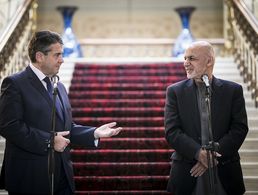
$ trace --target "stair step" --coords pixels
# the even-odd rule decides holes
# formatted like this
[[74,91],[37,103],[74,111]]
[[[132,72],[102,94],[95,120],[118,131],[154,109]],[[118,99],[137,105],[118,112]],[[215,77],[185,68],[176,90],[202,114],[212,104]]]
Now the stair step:
[[[247,136],[247,138],[258,138],[258,129],[255,130],[249,129]],[[257,148],[258,150],[258,147]]]
[[165,125],[164,124],[164,118],[162,117],[95,117],[93,122],[91,117],[75,117],[74,120],[77,124],[87,125],[94,126],[99,126],[104,123],[104,124],[107,123],[114,121],[116,121],[118,125],[124,127],[124,126],[131,127],[133,126],[138,127],[149,127],[153,126],[157,127]]
[[0,195],[8,195],[8,192],[4,190],[0,190]]
[[258,162],[258,149],[240,149],[239,151],[241,158],[241,162],[248,162],[252,163],[254,162]]
[[258,119],[258,109],[254,108],[246,108],[247,113],[248,117],[257,117]]
[[140,190],[139,191],[133,190],[128,190],[130,191],[124,190],[125,191],[120,190],[120,191],[115,190],[113,191],[79,191],[75,193],[79,195],[81,194],[83,195],[87,194],[88,195],[115,195],[113,194],[118,195],[168,195],[172,193],[169,193],[164,190],[165,191],[153,190],[144,190],[146,191]]
[[248,162],[245,162],[241,163],[241,164],[243,172],[243,175],[253,176],[257,176],[258,174],[258,167],[257,169],[258,165],[258,162],[254,162],[252,163]]
[[117,62],[114,63],[108,63],[104,64],[98,63],[91,63],[86,64],[82,63],[77,63],[75,66],[76,70],[91,70],[94,72],[96,72],[100,70],[104,71],[124,71],[126,72],[130,70],[131,71],[138,70],[136,71],[142,70],[142,71],[146,70],[151,72],[154,70],[164,70],[162,69],[174,71],[180,70],[184,70],[183,66],[183,62],[172,62],[166,63],[162,62],[146,63],[123,63],[121,64]]
[[100,107],[96,108],[90,107],[82,107],[80,108],[72,108],[73,114],[74,112],[73,117],[111,117],[109,116],[116,117],[156,117],[163,116],[164,114],[164,108],[162,107],[128,107],[130,108],[124,107]]
[[165,104],[165,99],[138,99],[134,98],[130,99],[94,99],[96,98],[91,99],[87,99],[87,101],[84,100],[86,99],[78,99],[74,98],[70,100],[73,109],[75,109],[78,107],[100,108],[101,107],[117,107],[121,108],[123,107],[127,108],[132,107],[161,107],[163,108]]
[[174,150],[170,149],[171,150],[163,149],[152,149],[148,150],[144,149],[140,150],[136,149],[117,150],[109,149],[110,150],[104,149],[99,150],[95,149],[97,150],[73,150],[71,151],[72,157],[73,162],[95,162],[99,161],[104,162],[168,162],[170,161],[170,157],[172,153]]
[[[135,91],[150,90],[154,91],[157,90],[161,90],[165,91],[167,86],[171,84],[171,82],[163,83],[156,83],[150,80],[149,83],[82,83],[74,84],[70,87],[70,91],[83,90],[88,91],[86,90],[95,91],[93,90],[100,91],[104,90],[113,91]],[[173,84],[175,82],[174,80]]]
[[72,79],[72,85],[77,84],[81,84],[85,83],[92,84],[98,84],[96,83],[103,84],[115,84],[119,83],[122,84],[131,83],[129,84],[136,83],[146,83],[146,84],[150,83],[150,81],[154,83],[161,83],[165,84],[172,83],[187,77],[169,76],[161,76],[163,77],[157,76],[140,77],[130,76],[125,76],[127,77],[121,76],[111,77],[108,75],[105,76],[101,75],[96,75],[94,76],[90,75],[86,77],[83,75],[84,76],[79,76]]
[[84,68],[75,70],[77,71],[72,75],[75,77],[86,75],[97,76],[111,76],[115,77],[120,76],[158,76],[156,75],[163,76],[172,76],[185,77],[185,71],[181,68],[177,69],[169,68],[159,68],[159,67],[151,69],[138,69],[140,68],[130,69],[132,70],[125,68],[127,69],[121,70],[113,70],[109,67],[105,67],[108,69],[104,69],[103,66],[101,69],[91,70],[93,69]]
[[248,139],[247,137],[241,147],[241,149],[258,149],[258,138],[254,138],[248,137]]
[[2,164],[4,157],[4,150],[0,150],[0,163]]
[[169,175],[170,169],[170,163],[166,162],[121,162],[123,163],[117,162],[112,162],[114,163],[106,162],[84,162],[80,163],[73,163],[75,170],[74,174],[77,176],[81,176],[85,175],[87,176],[91,175],[100,176],[136,176],[161,175],[165,175],[165,176]]
[[123,127],[123,131],[116,137],[134,138],[147,138],[145,137],[152,138],[165,137],[165,134],[164,127]]
[[225,71],[223,70],[218,70],[214,71],[214,74],[216,78],[225,79],[223,80],[228,80],[232,81],[239,80],[239,83],[243,83],[243,79],[240,74],[238,70],[231,69],[229,68],[230,69],[225,69]]
[[141,90],[137,91],[124,91],[126,92],[118,91],[76,91],[72,91],[74,92],[69,94],[69,98],[74,99],[72,98],[81,99],[93,99],[97,98],[102,99],[115,99],[113,98],[122,99],[146,99],[150,99],[148,98],[157,99],[165,99],[165,92],[164,90],[148,91],[144,91]]
[[164,137],[160,138],[103,138],[101,139],[101,143],[99,147],[99,149],[169,149],[169,146],[167,142]]
[[253,99],[246,99],[245,102],[246,108],[249,107],[254,107],[255,105],[255,103]]
[[248,126],[253,127],[257,127],[258,125],[258,121],[257,117],[248,117]]
[[5,148],[5,140],[6,139],[2,138],[0,140],[0,148]]
[[258,195],[258,191],[246,191],[244,195]]
[[246,188],[247,189],[251,191],[258,191],[258,176],[244,176],[244,180]]
[[99,189],[100,185],[103,191],[108,190],[106,191],[113,190],[128,190],[128,186],[130,186],[131,190],[165,190],[166,188],[167,183],[168,179],[168,176],[97,176],[99,177],[91,176],[75,176],[76,188],[79,191],[84,189],[91,190]]

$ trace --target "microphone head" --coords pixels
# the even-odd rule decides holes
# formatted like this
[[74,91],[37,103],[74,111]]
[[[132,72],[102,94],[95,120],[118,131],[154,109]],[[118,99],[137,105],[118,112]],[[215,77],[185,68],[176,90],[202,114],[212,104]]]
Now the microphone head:
[[204,76],[203,74],[201,78],[204,83],[205,83],[206,87],[209,87],[210,86],[209,81],[209,79],[207,75],[205,73]]
[[57,88],[57,84],[59,80],[59,76],[58,75],[54,75],[51,77],[51,81],[53,82],[53,88]]
[[57,87],[57,82],[54,82],[53,87],[55,90]]
[[58,75],[54,75],[51,77],[51,81],[54,82],[54,83],[59,81],[59,76]]

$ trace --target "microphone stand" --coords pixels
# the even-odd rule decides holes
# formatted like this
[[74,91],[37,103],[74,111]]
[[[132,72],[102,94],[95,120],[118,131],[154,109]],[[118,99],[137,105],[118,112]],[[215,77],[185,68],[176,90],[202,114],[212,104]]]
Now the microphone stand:
[[[55,127],[56,125],[56,107],[57,89],[57,82],[55,76],[51,78],[54,82],[53,93],[53,100],[51,116],[51,131],[50,144],[50,148],[48,156],[48,167],[50,186],[50,195],[54,195],[54,185],[55,161],[55,156],[54,143],[54,139],[56,135]],[[58,76],[57,77],[58,79]]]
[[209,137],[209,141],[207,145],[202,146],[202,148],[206,149],[207,153],[208,168],[209,180],[209,185],[210,195],[216,195],[216,190],[215,185],[217,182],[216,176],[217,168],[215,163],[216,159],[216,153],[218,150],[219,145],[218,144],[217,142],[214,142],[213,137],[211,121],[211,110],[210,103],[211,93],[209,85],[206,85],[206,95],[205,100],[208,112],[208,127]]

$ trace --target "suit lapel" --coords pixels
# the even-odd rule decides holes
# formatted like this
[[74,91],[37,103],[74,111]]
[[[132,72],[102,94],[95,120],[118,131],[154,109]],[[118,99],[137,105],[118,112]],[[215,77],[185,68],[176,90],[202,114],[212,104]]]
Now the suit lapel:
[[69,105],[69,100],[68,100],[66,91],[59,85],[58,86],[58,95],[61,102],[63,108],[64,118],[65,122],[70,122],[68,121],[69,117],[68,116],[67,105]]
[[[211,104],[211,114],[212,126],[213,128],[215,124],[219,124],[216,121],[220,115],[221,111],[220,112],[221,107],[217,105],[221,105],[221,102],[219,102],[223,99],[223,95],[225,95],[221,89],[222,89],[223,83],[218,79],[213,76],[212,83],[212,87]],[[215,140],[215,133],[213,129],[213,136]]]
[[186,108],[188,109],[187,113],[188,112],[190,116],[188,117],[193,121],[194,125],[195,132],[199,138],[201,135],[201,130],[200,132],[201,127],[200,122],[200,116],[198,106],[196,92],[196,88],[193,79],[191,79],[186,83],[185,92],[184,102],[188,105],[187,106]]
[[35,89],[40,92],[40,93],[48,103],[51,109],[52,105],[52,101],[51,98],[50,98],[48,93],[44,87],[41,82],[35,74],[31,69],[29,66],[26,69],[27,74],[28,72],[28,77],[30,81],[30,82]]
[[[48,93],[47,91],[42,84],[42,83],[39,79],[31,69],[29,66],[26,69],[27,74],[28,72],[28,77],[30,81],[30,82],[35,89],[40,92],[40,93],[48,103],[49,104],[49,108],[52,109],[53,102],[51,98],[50,98]],[[63,121],[63,117],[60,116],[61,113],[57,112],[56,112],[59,118]],[[60,96],[59,96],[61,103],[62,101],[62,100]]]

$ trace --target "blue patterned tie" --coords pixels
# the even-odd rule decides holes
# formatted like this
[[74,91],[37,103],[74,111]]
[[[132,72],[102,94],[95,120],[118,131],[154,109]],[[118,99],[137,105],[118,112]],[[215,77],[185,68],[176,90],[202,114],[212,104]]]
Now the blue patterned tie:
[[[64,122],[64,118],[62,106],[61,102],[57,94],[56,99],[56,110],[58,114]],[[53,102],[53,87],[50,81],[49,77],[45,77],[43,80],[46,82],[47,86],[47,90],[50,97]]]

